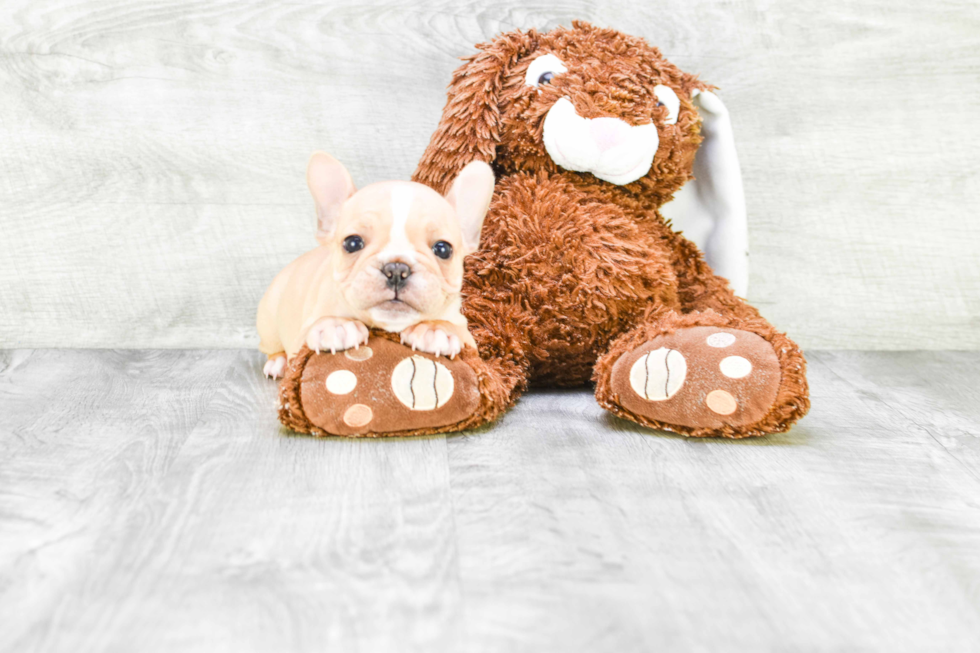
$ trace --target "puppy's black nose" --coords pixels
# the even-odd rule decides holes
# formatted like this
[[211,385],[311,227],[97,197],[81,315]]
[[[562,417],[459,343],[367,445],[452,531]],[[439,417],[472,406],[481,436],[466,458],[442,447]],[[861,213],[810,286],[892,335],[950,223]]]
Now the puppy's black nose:
[[400,262],[388,262],[380,269],[386,278],[386,285],[397,292],[406,285],[407,280],[412,273],[410,268],[407,264]]

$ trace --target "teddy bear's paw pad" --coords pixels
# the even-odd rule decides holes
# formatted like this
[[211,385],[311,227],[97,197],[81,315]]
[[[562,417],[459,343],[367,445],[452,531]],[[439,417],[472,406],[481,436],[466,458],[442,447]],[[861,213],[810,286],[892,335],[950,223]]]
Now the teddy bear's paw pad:
[[700,326],[681,329],[671,334],[661,336],[620,357],[613,366],[611,384],[620,405],[630,412],[664,424],[696,428],[720,428],[724,426],[744,426],[762,420],[775,401],[780,379],[779,361],[771,345],[757,334],[736,329]]
[[311,355],[301,375],[300,396],[304,412],[312,424],[327,434],[350,436],[379,435],[409,435],[458,424],[477,410],[480,399],[476,375],[470,366],[459,358],[451,359],[413,351],[405,346],[383,338],[371,338],[366,345],[340,353],[321,353]]
[[443,406],[453,397],[455,382],[452,374],[441,362],[416,354],[401,361],[394,369],[391,380],[391,386],[395,395],[403,405],[414,411],[431,411]]

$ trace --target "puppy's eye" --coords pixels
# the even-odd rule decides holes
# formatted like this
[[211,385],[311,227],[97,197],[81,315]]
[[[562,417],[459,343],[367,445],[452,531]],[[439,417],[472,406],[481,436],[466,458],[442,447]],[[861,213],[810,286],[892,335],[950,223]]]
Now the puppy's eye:
[[436,256],[441,259],[447,260],[452,256],[453,250],[452,245],[445,241],[438,241],[432,246],[432,250],[435,255]]
[[675,92],[670,88],[664,85],[658,85],[653,89],[658,101],[658,106],[665,105],[668,110],[668,115],[664,124],[676,124],[679,112],[680,102]]
[[526,85],[534,87],[538,87],[551,82],[555,75],[566,72],[568,70],[559,58],[552,54],[545,54],[534,59],[529,66],[526,73],[525,80]]
[[352,235],[345,238],[343,242],[343,249],[348,253],[354,253],[364,248],[365,244],[362,238],[358,235]]

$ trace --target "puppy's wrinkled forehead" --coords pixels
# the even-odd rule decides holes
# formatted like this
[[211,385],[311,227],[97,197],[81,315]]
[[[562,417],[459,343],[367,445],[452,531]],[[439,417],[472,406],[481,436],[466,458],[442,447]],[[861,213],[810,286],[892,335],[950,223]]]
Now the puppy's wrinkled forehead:
[[393,250],[427,246],[426,241],[434,236],[454,237],[459,234],[451,205],[437,192],[422,184],[400,181],[389,181],[369,185],[355,193],[344,206],[341,229],[338,236],[342,239],[350,233],[369,232],[374,248],[380,247]]

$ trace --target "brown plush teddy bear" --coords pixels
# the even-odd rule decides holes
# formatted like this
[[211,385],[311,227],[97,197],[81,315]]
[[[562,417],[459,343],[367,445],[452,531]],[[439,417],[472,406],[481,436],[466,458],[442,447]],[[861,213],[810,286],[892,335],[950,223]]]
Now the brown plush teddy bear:
[[[454,73],[444,114],[413,178],[442,192],[470,160],[489,161],[497,176],[495,194],[483,228],[480,251],[467,258],[463,310],[479,348],[453,360],[414,353],[380,333],[369,344],[383,354],[362,362],[343,355],[301,353],[291,361],[281,387],[281,419],[297,431],[350,435],[406,435],[451,431],[491,421],[513,404],[529,385],[578,386],[594,380],[597,402],[615,414],[646,426],[694,436],[743,437],[785,431],[809,409],[804,357],[800,349],[733,292],[726,278],[714,274],[696,245],[674,230],[659,211],[691,177],[702,136],[702,111],[716,100],[709,86],[676,68],[644,40],[576,21],[570,29],[505,33],[485,44]],[[322,379],[340,367],[365,378],[359,397],[331,396]],[[448,396],[420,407],[410,404],[427,382],[447,373],[455,380]],[[357,402],[375,406],[376,422],[351,426],[340,418]],[[701,178],[703,195],[722,181]]]

